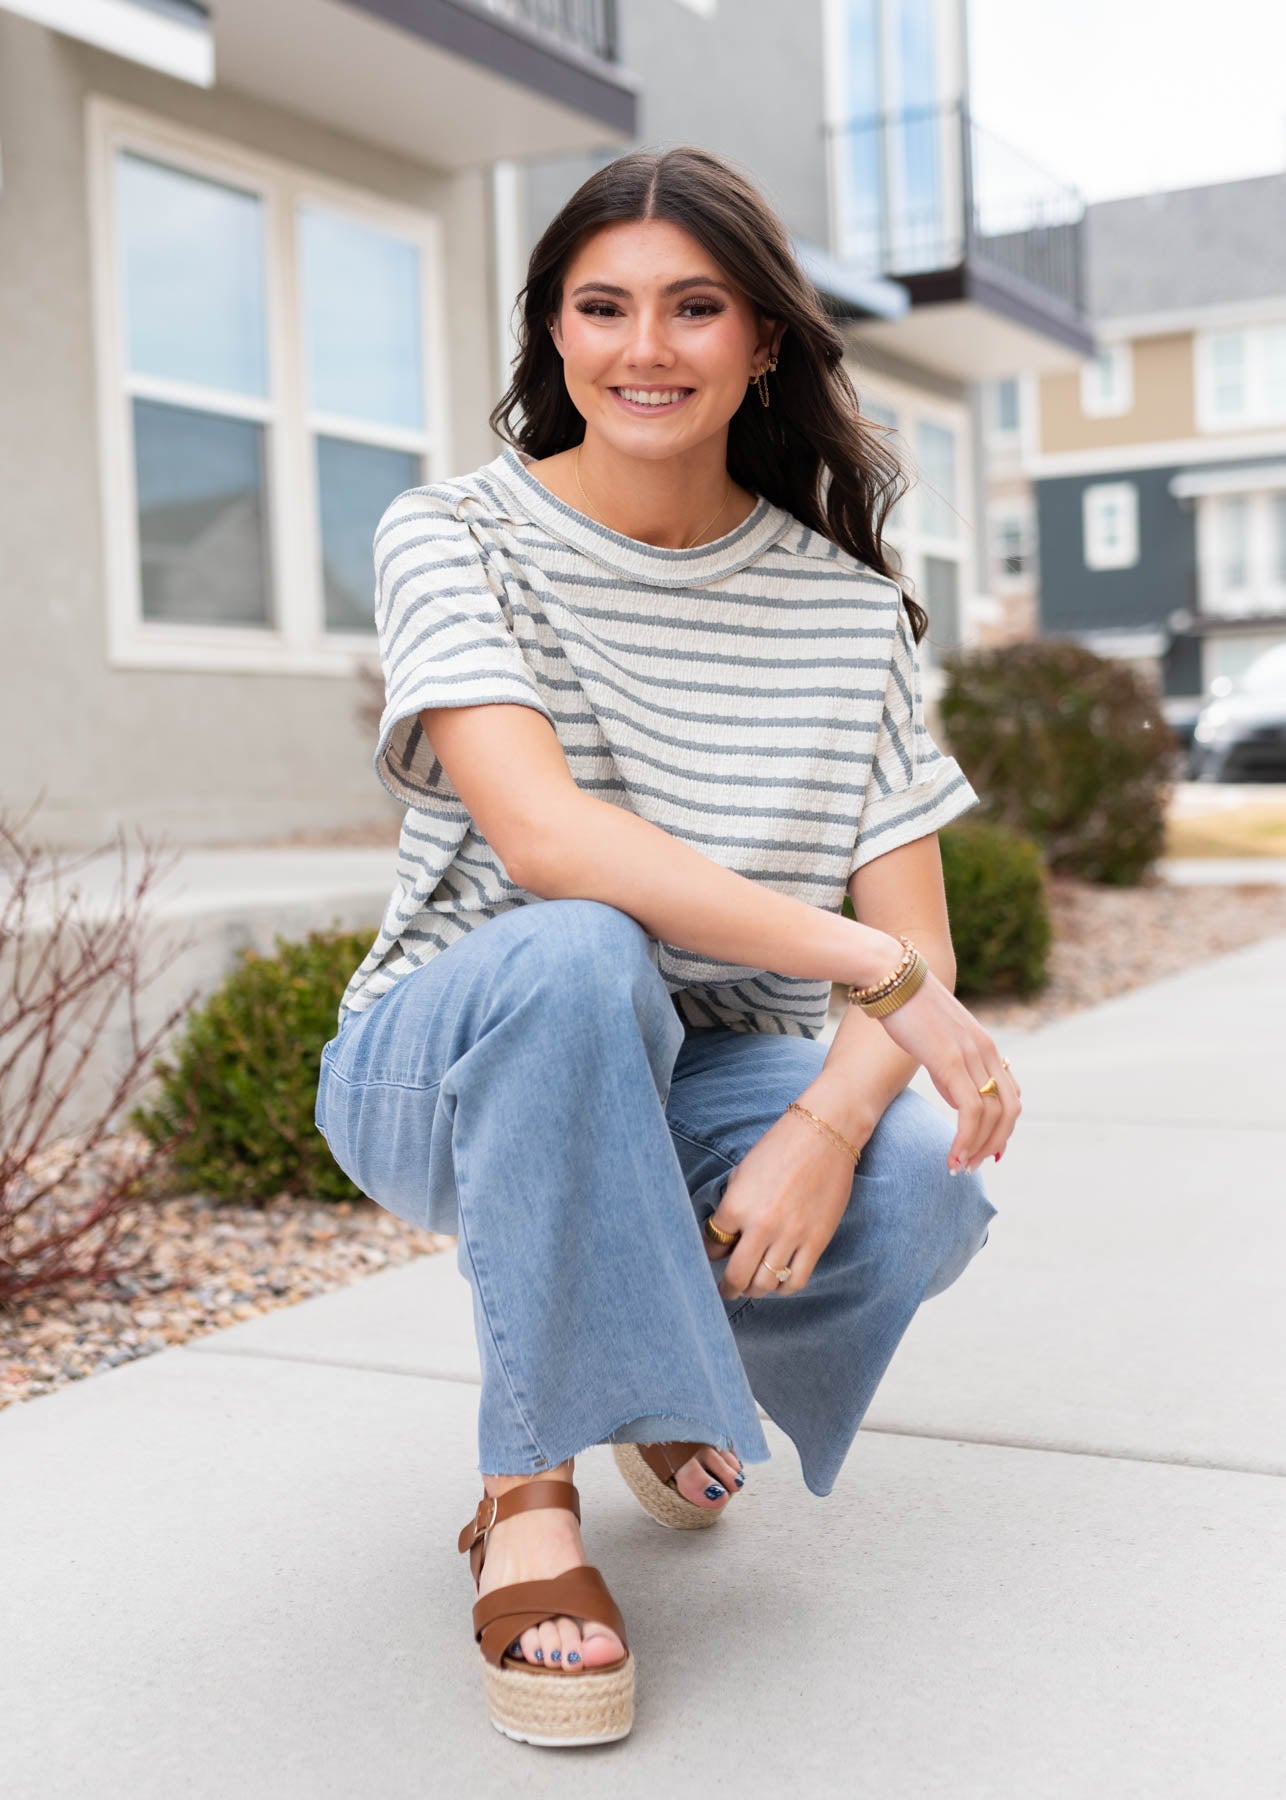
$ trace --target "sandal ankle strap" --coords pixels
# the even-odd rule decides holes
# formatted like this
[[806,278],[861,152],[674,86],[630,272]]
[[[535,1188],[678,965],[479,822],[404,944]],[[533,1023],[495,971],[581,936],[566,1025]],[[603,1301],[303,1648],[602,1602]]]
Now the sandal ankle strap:
[[581,1517],[578,1491],[574,1483],[562,1479],[543,1478],[521,1484],[497,1496],[484,1494],[473,1517],[461,1530],[458,1540],[459,1552],[470,1551],[477,1542],[485,1537],[496,1523],[516,1513],[540,1507],[563,1507],[572,1511],[579,1523]]

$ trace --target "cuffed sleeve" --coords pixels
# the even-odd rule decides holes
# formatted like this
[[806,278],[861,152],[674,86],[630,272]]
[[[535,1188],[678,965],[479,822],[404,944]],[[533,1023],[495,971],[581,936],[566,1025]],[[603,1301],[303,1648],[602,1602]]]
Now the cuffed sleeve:
[[375,614],[386,696],[374,759],[375,772],[386,789],[403,804],[421,810],[458,815],[462,804],[419,724],[418,712],[425,708],[502,703],[527,704],[555,724],[489,579],[484,551],[457,509],[458,499],[424,487],[400,494],[384,512],[374,536]]
[[849,874],[888,851],[939,829],[981,801],[956,760],[941,751],[924,724],[919,650],[905,605],[899,600],[887,688]]

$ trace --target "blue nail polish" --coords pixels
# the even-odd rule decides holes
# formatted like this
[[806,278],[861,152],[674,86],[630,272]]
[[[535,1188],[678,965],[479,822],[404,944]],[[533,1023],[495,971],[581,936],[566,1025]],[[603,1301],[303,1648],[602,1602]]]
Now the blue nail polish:
[[517,1639],[510,1647],[510,1654],[516,1656],[521,1655],[521,1643]]
[[550,1658],[551,1662],[557,1662],[561,1660],[561,1649],[555,1649],[550,1652]]
[[713,1483],[705,1489],[705,1497],[712,1500],[720,1498],[725,1495],[727,1490],[720,1484]]
[[538,1648],[535,1652],[535,1660],[543,1662],[544,1658],[543,1650]]
[[738,1474],[735,1478],[735,1486],[740,1489],[744,1484],[744,1475]]
[[570,1651],[567,1659],[569,1663],[580,1662],[581,1658],[579,1653],[575,1651]]

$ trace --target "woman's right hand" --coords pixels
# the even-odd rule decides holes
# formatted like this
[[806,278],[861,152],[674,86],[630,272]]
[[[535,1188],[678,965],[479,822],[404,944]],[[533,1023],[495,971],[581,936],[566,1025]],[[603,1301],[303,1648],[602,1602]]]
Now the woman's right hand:
[[[1021,1112],[1021,1092],[1012,1072],[1001,1064],[1003,1060],[994,1040],[931,969],[915,994],[901,1006],[879,1020],[895,1043],[924,1066],[938,1092],[958,1114],[956,1134],[948,1153],[948,1165],[954,1174],[963,1168],[974,1170],[989,1156],[997,1156],[1004,1149]],[[984,1096],[977,1091],[994,1075],[999,1092]]]

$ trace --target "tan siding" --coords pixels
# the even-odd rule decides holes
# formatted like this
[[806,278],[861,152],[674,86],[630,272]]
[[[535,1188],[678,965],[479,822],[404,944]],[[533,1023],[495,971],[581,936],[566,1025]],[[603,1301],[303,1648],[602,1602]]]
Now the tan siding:
[[1191,331],[1134,340],[1134,405],[1123,416],[1087,417],[1081,408],[1079,371],[1040,377],[1040,448],[1043,453],[1061,453],[1189,438],[1196,435],[1193,374],[1193,341]]

